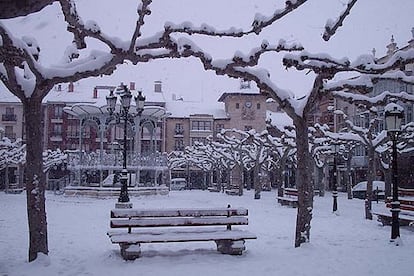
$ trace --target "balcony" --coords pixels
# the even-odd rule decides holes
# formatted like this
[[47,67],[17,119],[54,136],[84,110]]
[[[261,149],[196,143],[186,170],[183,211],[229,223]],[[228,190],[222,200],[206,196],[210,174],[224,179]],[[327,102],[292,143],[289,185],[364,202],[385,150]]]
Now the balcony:
[[56,118],[51,118],[51,123],[63,123],[63,118],[61,117],[54,117]]
[[17,121],[17,115],[15,114],[2,114],[2,121],[15,122]]
[[184,135],[184,129],[182,128],[175,128],[174,133],[174,137],[183,137]]
[[50,141],[57,142],[63,141],[62,134],[62,132],[52,132],[50,137]]

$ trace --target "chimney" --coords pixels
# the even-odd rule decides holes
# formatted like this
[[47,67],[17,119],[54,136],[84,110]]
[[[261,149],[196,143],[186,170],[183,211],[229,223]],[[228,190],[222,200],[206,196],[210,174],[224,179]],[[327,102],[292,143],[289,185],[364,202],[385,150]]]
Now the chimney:
[[250,80],[241,79],[240,82],[240,88],[241,90],[245,89],[249,89],[251,88],[250,81]]
[[398,48],[396,43],[395,42],[393,35],[392,35],[391,39],[391,43],[390,44],[386,46],[388,50],[387,51],[387,55],[390,55],[394,53]]
[[73,82],[70,82],[68,86],[68,92],[74,92],[74,86]]
[[154,92],[158,93],[162,93],[162,82],[160,81],[155,81],[154,84]]
[[128,89],[132,90],[135,90],[135,82],[130,82],[130,88]]
[[96,99],[98,95],[98,91],[96,87],[93,89],[93,98]]

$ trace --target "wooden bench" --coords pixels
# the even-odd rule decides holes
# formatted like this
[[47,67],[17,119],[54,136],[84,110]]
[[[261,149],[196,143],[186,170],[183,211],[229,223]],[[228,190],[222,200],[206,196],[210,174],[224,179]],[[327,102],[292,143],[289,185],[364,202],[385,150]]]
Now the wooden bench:
[[283,191],[284,196],[277,196],[278,203],[279,203],[284,206],[287,205],[295,208],[298,207],[298,190],[295,188],[284,188]]
[[126,260],[133,260],[139,257],[141,252],[140,243],[149,243],[178,242],[203,241],[215,241],[218,251],[224,254],[237,255],[241,255],[245,248],[244,244],[246,239],[257,239],[256,235],[243,229],[234,228],[233,226],[248,225],[248,210],[244,208],[229,208],[205,209],[115,209],[111,210],[111,215],[110,228],[124,228],[108,231],[111,242],[119,244],[122,257]]
[[[401,226],[414,225],[414,189],[407,189],[399,188],[398,192],[399,194],[400,209],[399,216],[399,221]],[[391,211],[392,197],[388,197],[385,201],[385,206],[388,210],[380,211],[374,211],[373,214],[377,216],[379,221],[384,225],[392,225],[392,215]]]

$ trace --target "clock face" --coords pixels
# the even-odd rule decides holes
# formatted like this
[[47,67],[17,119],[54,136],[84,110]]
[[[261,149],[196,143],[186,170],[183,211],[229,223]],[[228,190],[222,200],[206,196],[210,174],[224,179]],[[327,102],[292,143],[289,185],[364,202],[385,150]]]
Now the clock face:
[[245,104],[246,107],[249,108],[253,105],[252,104],[250,101],[247,101]]

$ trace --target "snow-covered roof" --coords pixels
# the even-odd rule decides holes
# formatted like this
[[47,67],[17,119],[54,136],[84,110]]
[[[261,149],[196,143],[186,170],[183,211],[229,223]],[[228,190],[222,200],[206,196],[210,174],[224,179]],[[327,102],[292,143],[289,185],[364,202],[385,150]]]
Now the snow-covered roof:
[[[83,82],[78,82],[73,84],[73,89],[70,93],[69,86],[68,84],[62,84],[59,89],[59,86],[57,86],[44,98],[43,102],[46,103],[60,102],[67,103],[94,103],[100,105],[106,104],[106,98],[109,94],[109,87],[115,87],[118,85],[108,86],[99,86],[87,85]],[[146,98],[146,102],[150,104],[164,104],[165,102],[164,96],[162,92],[144,91],[143,90],[143,94]],[[138,93],[138,90],[132,89],[131,92],[134,96]],[[94,91],[95,87],[97,91],[94,96]]]
[[[107,107],[106,103],[102,105],[103,104],[99,103],[90,103],[92,104],[84,103],[78,103],[67,107],[63,107],[65,112],[72,115],[76,117],[95,116],[104,114],[108,114]],[[165,116],[166,112],[165,108],[158,106],[145,106],[141,116],[153,117],[159,119]],[[130,111],[131,113],[135,112],[135,105],[131,103]],[[116,109],[119,113],[120,106],[119,103],[116,107]]]
[[192,102],[177,100],[179,101],[171,101],[166,103],[166,108],[171,115],[168,117],[179,118],[187,118],[191,115],[204,114],[212,115],[216,119],[227,119],[228,117],[225,111],[224,103],[216,102],[208,102],[210,103],[202,102]]
[[233,90],[232,92],[225,92],[219,97],[218,101],[221,102],[225,100],[228,96],[239,96],[243,95],[245,96],[250,95],[255,96],[260,95],[260,92],[256,86],[252,87],[248,86],[250,87],[247,87],[241,88],[237,90]]
[[6,89],[0,89],[0,103],[21,103],[20,99],[19,99],[14,95]]

